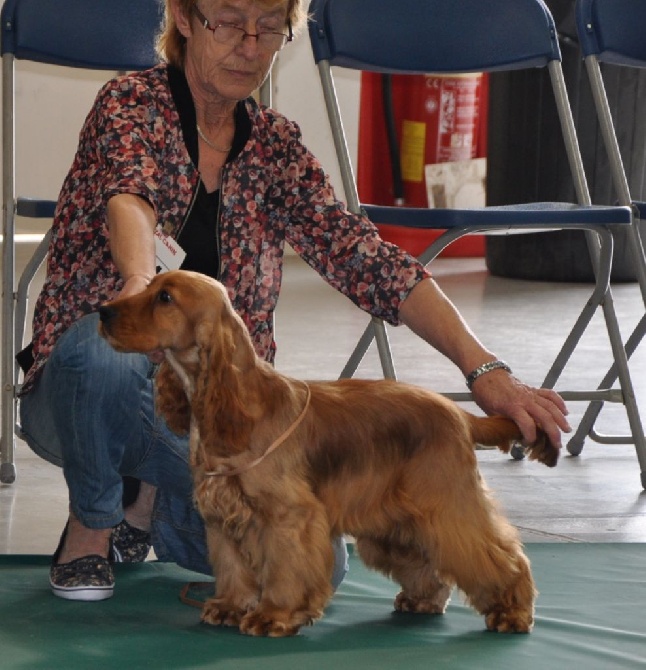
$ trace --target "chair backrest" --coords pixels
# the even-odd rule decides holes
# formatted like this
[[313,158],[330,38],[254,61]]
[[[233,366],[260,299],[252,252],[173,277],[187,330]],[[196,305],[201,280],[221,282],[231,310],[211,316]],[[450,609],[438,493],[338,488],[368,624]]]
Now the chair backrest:
[[310,6],[310,35],[316,62],[323,60],[339,66],[379,72],[417,73],[495,71],[546,65],[550,60],[561,60],[554,20],[541,0],[376,0],[313,0]]
[[585,57],[595,55],[600,62],[637,67],[646,67],[646,36],[644,31],[646,24],[646,2],[642,0],[577,0],[575,12],[578,32],[581,49]]
[[157,62],[154,44],[154,35],[158,32],[162,16],[160,0],[5,0],[1,14],[1,55],[12,54],[17,58],[42,63],[101,70],[135,70],[150,67]]

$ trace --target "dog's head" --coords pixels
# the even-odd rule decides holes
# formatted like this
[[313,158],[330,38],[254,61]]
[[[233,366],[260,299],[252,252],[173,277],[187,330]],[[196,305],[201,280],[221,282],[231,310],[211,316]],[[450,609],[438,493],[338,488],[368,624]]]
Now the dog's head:
[[[174,431],[182,434],[188,430],[191,409],[198,416],[216,416],[219,411],[229,418],[226,427],[230,434],[242,432],[248,415],[242,395],[244,384],[239,377],[244,372],[254,370],[258,363],[249,334],[241,318],[235,313],[224,287],[217,281],[202,274],[179,270],[157,275],[143,292],[108,303],[100,308],[100,333],[118,351],[143,353],[160,363],[168,352],[172,353],[173,365],[163,361],[156,378],[158,408]],[[185,382],[178,377],[176,364],[182,368],[192,387],[190,407]],[[217,428],[212,422],[199,428],[204,440]]]
[[213,331],[217,325],[228,319],[236,319],[224,287],[217,281],[199,273],[178,270],[156,276],[144,291],[136,295],[119,299],[100,307],[100,333],[118,351],[152,354],[168,350],[181,358],[199,345],[204,338],[211,339]]

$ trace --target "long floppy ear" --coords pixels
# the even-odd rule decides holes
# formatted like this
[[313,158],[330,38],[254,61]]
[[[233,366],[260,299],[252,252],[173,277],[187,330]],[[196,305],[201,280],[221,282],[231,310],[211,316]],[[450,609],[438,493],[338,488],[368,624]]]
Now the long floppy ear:
[[156,401],[156,409],[162,415],[170,429],[178,435],[188,434],[190,426],[191,408],[181,380],[168,362],[163,361],[155,377]]
[[218,313],[197,326],[196,333],[199,355],[199,371],[197,376],[195,392],[192,401],[194,413],[198,421],[201,443],[217,450],[219,456],[223,456],[242,451],[247,448],[252,425],[252,417],[245,404],[245,392],[244,383],[249,381],[244,374],[255,366],[255,353],[248,333],[243,323],[227,303]]

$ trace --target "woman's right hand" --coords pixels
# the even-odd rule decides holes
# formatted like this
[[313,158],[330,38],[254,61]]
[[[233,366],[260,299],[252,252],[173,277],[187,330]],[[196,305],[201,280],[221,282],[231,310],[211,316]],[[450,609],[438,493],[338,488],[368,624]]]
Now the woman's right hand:
[[125,279],[123,286],[119,295],[119,297],[128,297],[141,292],[149,285],[152,278],[146,274],[142,273],[134,273]]

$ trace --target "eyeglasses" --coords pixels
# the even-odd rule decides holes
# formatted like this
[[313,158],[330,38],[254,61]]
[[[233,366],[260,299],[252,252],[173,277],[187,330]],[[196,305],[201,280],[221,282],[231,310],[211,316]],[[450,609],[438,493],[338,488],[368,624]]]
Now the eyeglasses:
[[212,32],[214,40],[219,43],[231,46],[235,46],[242,43],[246,37],[251,37],[255,38],[259,48],[265,51],[272,52],[281,50],[287,42],[293,41],[293,31],[290,23],[288,21],[288,34],[275,31],[260,31],[257,33],[248,33],[242,28],[233,24],[225,23],[219,23],[214,26],[210,25],[207,18],[201,12],[195,4],[192,9],[204,28]]

